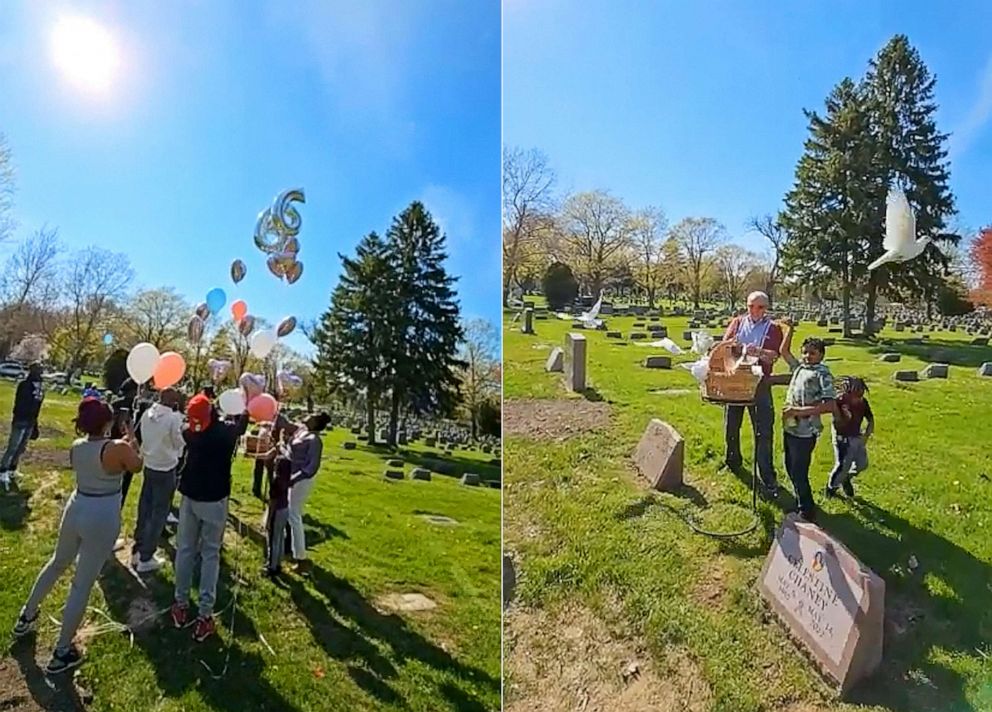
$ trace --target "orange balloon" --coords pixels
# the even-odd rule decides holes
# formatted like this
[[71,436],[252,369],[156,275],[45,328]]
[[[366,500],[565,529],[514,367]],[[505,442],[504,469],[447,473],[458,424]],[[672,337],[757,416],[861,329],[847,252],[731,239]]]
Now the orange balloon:
[[186,364],[184,359],[180,354],[173,352],[166,352],[161,355],[153,375],[153,382],[155,387],[159,390],[173,386],[180,382],[185,374],[186,368]]
[[246,302],[242,300],[238,300],[232,303],[231,310],[235,321],[240,322],[247,313],[248,309]]
[[264,393],[253,398],[248,402],[247,407],[248,412],[252,419],[257,422],[271,422],[274,420],[279,408],[278,402],[271,394]]

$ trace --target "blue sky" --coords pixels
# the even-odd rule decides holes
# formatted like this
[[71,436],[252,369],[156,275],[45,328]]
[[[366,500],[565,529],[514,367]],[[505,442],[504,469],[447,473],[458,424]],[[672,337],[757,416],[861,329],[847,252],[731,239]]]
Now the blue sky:
[[[215,285],[248,302],[250,312],[275,321],[287,314],[312,318],[325,309],[339,270],[338,252],[349,253],[364,233],[386,230],[394,216],[413,200],[421,199],[448,233],[449,270],[458,275],[463,315],[498,321],[500,293],[500,9],[497,0],[428,0],[412,4],[388,1],[263,3],[213,0],[209,2],[0,2],[0,128],[14,152],[17,171],[16,215],[22,236],[48,222],[72,248],[92,244],[128,254],[142,286],[172,285],[197,302]],[[83,92],[67,82],[51,58],[50,36],[60,17],[81,15],[103,24],[119,45],[120,71],[108,92]],[[306,267],[302,279],[291,287],[270,277],[251,239],[256,216],[279,191],[293,186],[305,188],[300,258]],[[237,257],[248,263],[248,277],[236,288],[229,279],[229,264]],[[297,334],[289,345],[304,348],[305,340]]]
[[672,223],[685,216],[710,216],[722,221],[734,239],[754,249],[765,249],[760,237],[746,235],[744,224],[750,215],[777,211],[791,183],[807,130],[802,108],[820,109],[831,88],[845,76],[861,77],[869,60],[897,32],[907,35],[937,78],[938,126],[951,134],[951,182],[963,225],[976,228],[992,221],[992,43],[985,41],[980,28],[992,27],[992,3],[974,0],[949,2],[794,2],[769,0],[680,2],[505,0],[503,15],[503,137],[505,144],[543,149],[558,173],[562,188],[576,190],[607,189],[633,206],[661,205]]

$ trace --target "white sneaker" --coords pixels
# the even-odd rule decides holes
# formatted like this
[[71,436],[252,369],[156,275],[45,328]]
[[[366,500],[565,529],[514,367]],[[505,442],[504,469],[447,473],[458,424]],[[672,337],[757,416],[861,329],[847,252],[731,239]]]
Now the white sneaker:
[[179,521],[177,517],[170,511],[167,517],[167,524],[174,525],[178,525]]
[[161,559],[155,556],[147,561],[139,561],[135,567],[135,571],[138,573],[147,573],[155,571],[163,567],[165,562]]
[[11,482],[11,476],[9,472],[3,471],[5,472],[0,472],[0,483],[5,489],[9,489]]
[[131,554],[130,563],[132,568],[136,568],[140,560],[139,556],[136,552]]

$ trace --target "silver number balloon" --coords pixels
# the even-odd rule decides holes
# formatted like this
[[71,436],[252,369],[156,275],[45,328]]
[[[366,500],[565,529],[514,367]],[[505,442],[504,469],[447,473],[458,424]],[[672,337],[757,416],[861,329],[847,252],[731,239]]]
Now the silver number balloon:
[[305,197],[302,189],[291,189],[283,192],[277,196],[271,207],[271,218],[274,228],[286,238],[295,236],[299,233],[302,223],[300,214],[291,203],[296,202],[305,203]]

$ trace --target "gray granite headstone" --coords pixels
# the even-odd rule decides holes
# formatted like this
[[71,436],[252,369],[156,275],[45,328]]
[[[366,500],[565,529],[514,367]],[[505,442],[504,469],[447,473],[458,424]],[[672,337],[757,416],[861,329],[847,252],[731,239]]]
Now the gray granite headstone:
[[569,333],[566,337],[566,352],[565,365],[566,385],[569,390],[575,392],[583,392],[586,387],[586,349],[587,341],[584,335]]
[[461,484],[469,486],[479,486],[481,483],[481,479],[479,475],[474,473],[465,473],[460,480]]
[[928,379],[944,379],[948,378],[949,365],[945,363],[931,363],[926,366],[923,372],[924,377]]
[[901,354],[897,353],[885,353],[880,356],[878,360],[883,362],[890,363],[896,363],[900,362],[901,358]]
[[919,381],[919,375],[917,371],[900,370],[895,372],[893,375],[893,380],[900,382],[915,382]]
[[992,362],[985,362],[979,367],[978,371],[978,375],[982,377],[988,377],[992,376]]
[[547,372],[562,372],[564,368],[564,353],[563,349],[559,347],[555,347],[552,351],[547,360],[545,368]]
[[431,473],[428,469],[418,467],[413,469],[411,473],[411,477],[413,480],[430,481],[431,479]]
[[651,369],[671,369],[672,365],[672,361],[670,357],[661,355],[647,356],[643,363],[643,367]]

